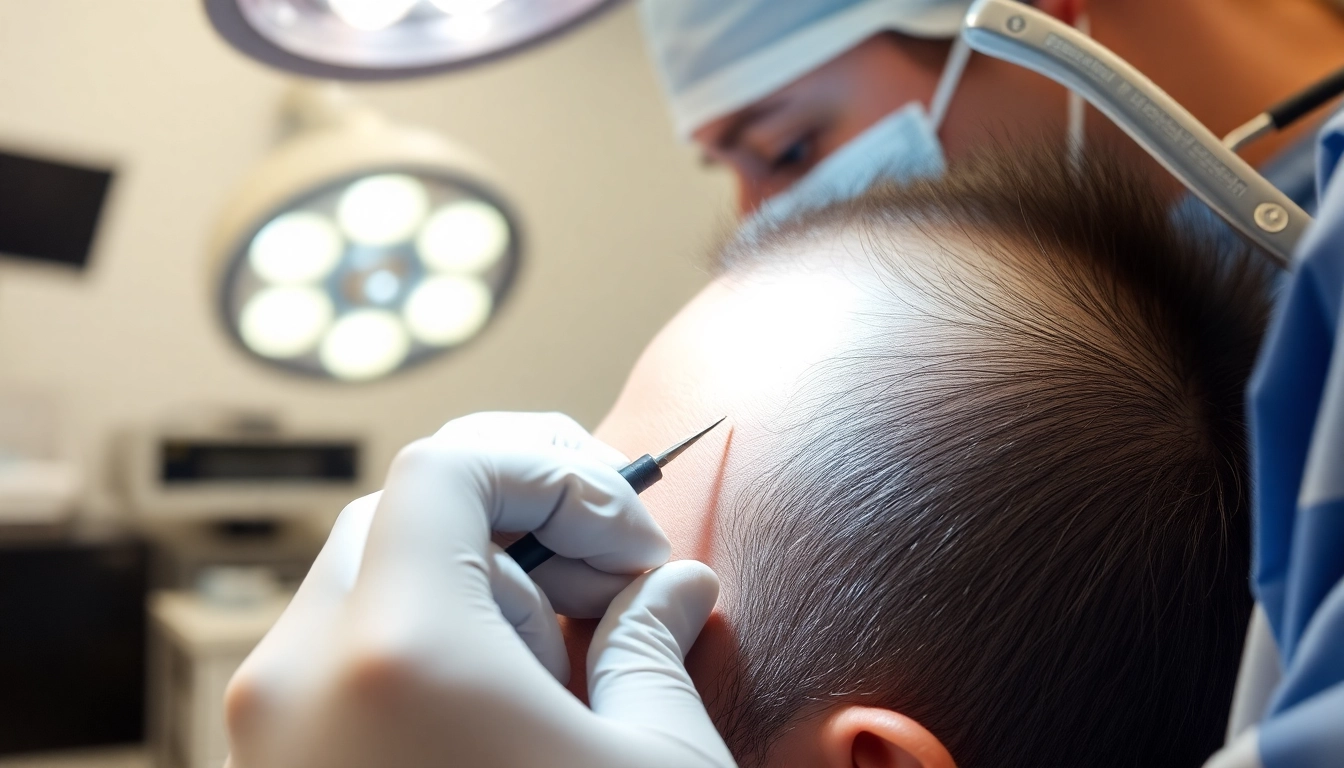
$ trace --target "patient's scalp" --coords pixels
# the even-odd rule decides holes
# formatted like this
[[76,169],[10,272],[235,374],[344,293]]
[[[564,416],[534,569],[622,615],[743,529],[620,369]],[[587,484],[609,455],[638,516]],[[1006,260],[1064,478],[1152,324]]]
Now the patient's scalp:
[[721,263],[746,275],[780,255],[839,254],[872,273],[871,332],[835,356],[800,404],[813,406],[782,435],[780,453],[722,520],[734,563],[728,612],[740,649],[737,672],[725,680],[719,726],[745,765],[764,760],[773,739],[805,713],[843,702],[886,707],[915,718],[943,741],[960,766],[1197,766],[1219,745],[1249,608],[1248,481],[1242,396],[1267,315],[1267,268],[1252,251],[1189,222],[1174,223],[1162,198],[1146,181],[1101,154],[1074,165],[1057,149],[1016,147],[980,155],[939,179],[880,189],[787,223],[754,242],[729,244]]

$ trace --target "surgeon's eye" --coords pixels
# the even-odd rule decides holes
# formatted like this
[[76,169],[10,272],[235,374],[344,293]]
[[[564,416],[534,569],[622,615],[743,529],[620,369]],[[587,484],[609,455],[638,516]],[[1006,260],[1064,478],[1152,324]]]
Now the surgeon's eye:
[[770,163],[771,172],[785,172],[805,166],[813,160],[815,140],[813,136],[807,135],[789,145],[785,150],[774,157]]

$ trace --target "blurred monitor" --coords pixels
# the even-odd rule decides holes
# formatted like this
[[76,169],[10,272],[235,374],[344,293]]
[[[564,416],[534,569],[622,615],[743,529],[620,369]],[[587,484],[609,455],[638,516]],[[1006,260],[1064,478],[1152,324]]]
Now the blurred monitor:
[[0,151],[0,254],[81,268],[86,267],[99,220],[113,176],[112,169],[92,167],[8,152]]
[[363,441],[354,435],[310,432],[258,431],[210,427],[161,427],[124,432],[117,454],[118,466],[114,476],[131,510],[142,519],[235,521],[269,520],[334,514],[361,493]]

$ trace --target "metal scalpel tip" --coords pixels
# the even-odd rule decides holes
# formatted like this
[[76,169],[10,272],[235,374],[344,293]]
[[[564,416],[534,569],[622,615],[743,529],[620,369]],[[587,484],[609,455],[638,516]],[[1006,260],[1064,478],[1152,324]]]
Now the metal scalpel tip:
[[721,418],[699,432],[688,437],[673,446],[655,458],[655,462],[660,468],[665,466],[702,437],[723,422],[727,416]]

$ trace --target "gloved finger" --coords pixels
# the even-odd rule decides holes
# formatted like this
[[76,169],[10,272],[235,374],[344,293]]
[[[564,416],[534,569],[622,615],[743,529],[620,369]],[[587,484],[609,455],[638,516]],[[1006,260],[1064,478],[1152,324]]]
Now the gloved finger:
[[323,548],[285,611],[235,672],[227,689],[227,719],[230,741],[234,748],[233,764],[257,765],[256,754],[266,751],[278,735],[273,727],[278,713],[291,710],[312,686],[328,647],[314,647],[313,638],[333,638],[349,592],[358,572],[364,544],[378,499],[378,493],[352,501],[339,515]]
[[629,463],[628,457],[597,439],[570,417],[561,413],[481,412],[458,418],[445,424],[435,435],[435,439],[442,439],[473,447],[504,444],[516,446],[549,445],[587,455],[612,468],[620,468]]
[[[469,544],[478,557],[485,554],[481,522],[490,530],[508,532],[533,531],[542,543],[561,556],[583,560],[595,568],[612,573],[638,574],[663,563],[670,553],[670,543],[629,484],[616,471],[585,454],[549,445],[498,445],[467,447],[432,438],[407,445],[392,464],[374,530],[407,524],[432,537],[442,534],[444,543]],[[419,531],[411,531],[408,536],[428,541]]]
[[[407,643],[428,652],[460,642],[502,642],[525,649],[494,603],[489,580],[489,549],[491,528],[522,529],[560,520],[573,529],[568,553],[561,545],[552,547],[564,555],[583,557],[597,555],[595,567],[640,572],[666,559],[669,543],[619,474],[591,458],[553,447],[471,449],[429,438],[409,445],[394,458],[369,534],[352,599],[362,633],[381,635],[368,641],[377,644]],[[473,622],[451,621],[452,616],[473,616]]]
[[[636,574],[665,562],[670,550],[665,537],[625,482],[618,482],[615,494],[587,497],[588,504],[558,506],[555,484],[532,481],[550,469],[536,458],[543,453],[561,461],[588,465],[588,472],[577,472],[569,486],[582,486],[593,474],[593,467],[619,468],[628,462],[624,456],[592,436],[574,420],[560,413],[518,413],[490,412],[469,415],[449,422],[430,440],[460,447],[498,459],[497,474],[516,478],[507,497],[515,503],[491,510],[493,530],[511,532],[535,532],[540,541],[558,554],[587,561],[590,565],[608,572]],[[588,490],[602,490],[601,484],[585,483]],[[561,488],[561,493],[581,489]]]
[[588,680],[591,709],[603,718],[686,745],[690,752],[707,758],[709,765],[734,766],[733,758],[718,734],[684,666],[684,657],[712,612],[718,593],[718,578],[702,562],[674,561],[640,577],[616,598],[595,632],[588,656]]
[[568,656],[557,618],[546,595],[521,567],[500,548],[492,544],[490,581],[492,592],[502,614],[539,661],[562,685],[568,682],[570,672]]
[[338,517],[327,540],[304,581],[305,585],[311,583],[325,595],[343,598],[354,585],[360,566],[367,537],[382,492],[378,491],[350,502]]
[[[428,649],[435,643],[453,643],[455,638],[517,638],[494,603],[489,580],[489,537],[494,526],[507,531],[516,522],[541,524],[553,514],[568,514],[588,529],[616,520],[638,535],[593,534],[597,545],[621,547],[633,538],[633,549],[650,549],[640,541],[666,540],[618,473],[592,459],[551,447],[470,449],[432,438],[408,445],[393,459],[371,528],[353,595],[361,621],[367,619],[365,632],[382,632],[387,637],[373,643],[411,643]],[[635,551],[634,567],[652,560],[647,552]],[[470,625],[447,620],[446,616],[476,616]],[[598,518],[583,525],[586,512]]]
[[308,640],[332,624],[343,609],[344,601],[356,579],[366,540],[380,493],[374,493],[351,502],[339,515],[327,540],[288,606],[249,657],[246,665],[253,676],[270,680],[296,670],[293,659],[307,657],[302,647]]
[[531,449],[503,448],[482,454],[489,458],[496,481],[492,517],[496,531],[532,531],[540,542],[559,555],[584,561],[595,568],[610,573],[638,574],[665,562],[670,554],[670,543],[630,485],[615,470],[587,455],[550,447]]
[[578,560],[557,556],[551,558],[530,573],[531,578],[545,593],[558,614],[572,618],[601,618],[606,612],[612,600],[635,579],[633,575],[607,573]]

